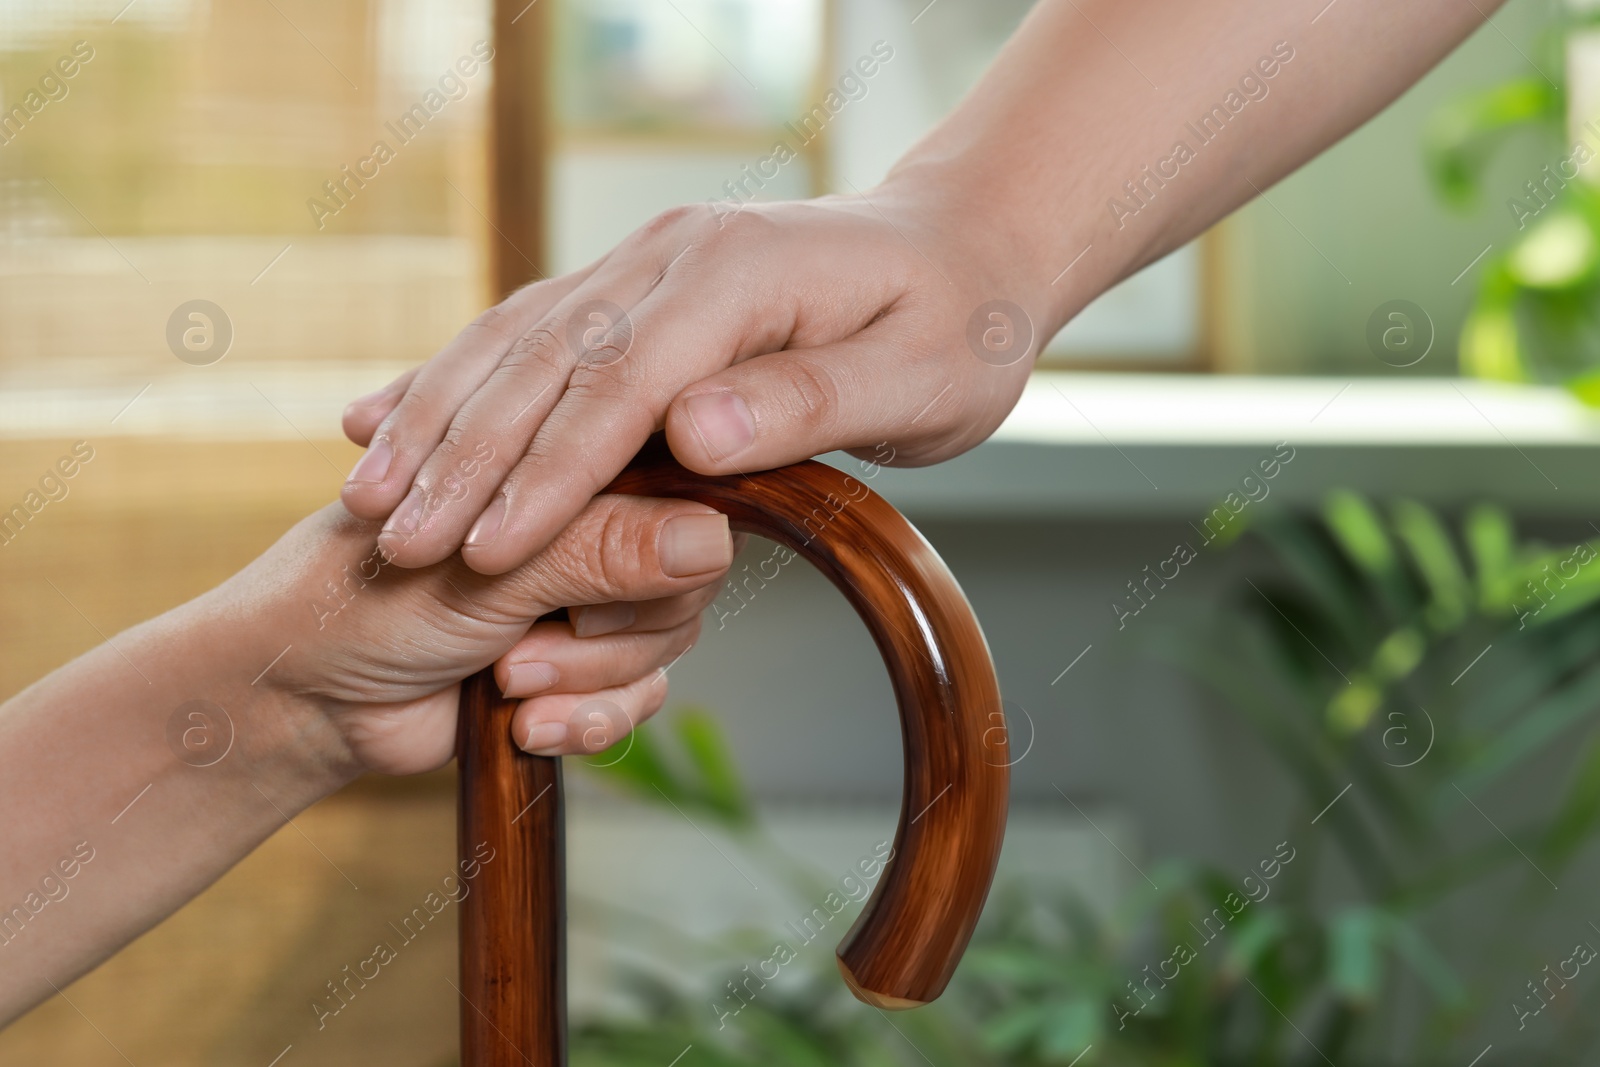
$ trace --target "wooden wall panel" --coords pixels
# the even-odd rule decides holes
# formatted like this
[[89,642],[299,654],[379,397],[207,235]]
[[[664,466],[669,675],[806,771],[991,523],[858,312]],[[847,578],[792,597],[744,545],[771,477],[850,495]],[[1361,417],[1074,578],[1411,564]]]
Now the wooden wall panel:
[[[396,960],[320,1029],[313,1001],[384,938],[399,941],[391,929],[453,870],[455,848],[453,771],[406,781],[364,780],[301,815],[190,905],[65,991],[83,1014],[57,996],[0,1034],[0,1063],[125,1067],[127,1062],[183,1067],[264,1067],[291,1045],[281,1067],[370,1063],[433,1067],[452,1061],[456,1039],[455,930],[453,904],[400,951]],[[336,496],[340,477],[360,452],[344,441],[212,443],[107,437],[70,483],[66,498],[48,503],[0,552],[0,694],[9,695],[100,641],[96,628],[109,636],[212,587],[261,552],[298,519]],[[0,441],[0,499],[8,509],[73,442]]]

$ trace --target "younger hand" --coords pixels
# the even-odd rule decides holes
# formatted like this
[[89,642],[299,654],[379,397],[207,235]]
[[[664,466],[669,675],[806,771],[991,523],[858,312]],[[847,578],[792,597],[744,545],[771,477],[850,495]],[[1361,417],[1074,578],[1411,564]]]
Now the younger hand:
[[[383,538],[402,567],[432,564],[457,551],[479,573],[502,573],[530,559],[664,425],[675,456],[689,468],[714,475],[771,468],[841,447],[893,464],[928,464],[956,455],[987,437],[1015,404],[1044,334],[1044,312],[1020,309],[1045,307],[1049,276],[1022,278],[1004,234],[957,220],[956,197],[906,192],[903,184],[861,196],[753,205],[719,214],[703,204],[666,211],[586,270],[527,286],[484,314],[428,363],[347,409],[344,428],[351,439],[370,448],[344,486],[343,500],[355,515],[387,521]],[[997,299],[1017,309],[996,319],[979,309]]]

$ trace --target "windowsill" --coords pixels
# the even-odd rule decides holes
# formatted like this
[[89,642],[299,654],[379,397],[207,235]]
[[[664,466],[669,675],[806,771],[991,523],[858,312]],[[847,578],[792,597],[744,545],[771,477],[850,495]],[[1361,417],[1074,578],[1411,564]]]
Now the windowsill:
[[[1600,416],[1558,388],[1518,386],[1459,379],[1354,379],[1042,372],[1034,375],[1014,412],[987,443],[930,471],[884,469],[873,487],[913,517],[958,519],[1189,516],[1207,511],[1285,443],[1295,451],[1267,488],[1279,502],[1314,506],[1332,487],[1351,487],[1377,497],[1406,496],[1449,508],[1488,499],[1520,512],[1587,516],[1600,506],[1595,447],[1600,444]],[[836,454],[828,460],[852,468],[856,462]]]
[[998,441],[1032,444],[1200,445],[1215,446],[1288,443],[1295,445],[1600,445],[1600,411],[1585,407],[1564,390],[1453,378],[1360,378],[1256,377],[1219,375],[1041,372],[1034,375],[1016,408],[993,438]]

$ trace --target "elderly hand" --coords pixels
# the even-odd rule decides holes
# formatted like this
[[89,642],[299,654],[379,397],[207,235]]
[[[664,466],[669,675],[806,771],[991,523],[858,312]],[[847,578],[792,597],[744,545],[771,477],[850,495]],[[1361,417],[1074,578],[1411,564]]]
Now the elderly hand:
[[[733,554],[726,517],[698,503],[604,495],[591,502],[547,548],[519,567],[492,579],[473,572],[456,557],[420,571],[390,567],[374,548],[375,524],[354,519],[336,504],[310,517],[214,595],[277,605],[274,631],[296,650],[266,676],[272,686],[321,710],[346,750],[342,755],[363,770],[403,774],[435,769],[452,757],[459,681],[492,662],[503,692],[524,699],[512,722],[516,743],[540,754],[582,753],[614,742],[661,707],[667,688],[664,667],[688,650],[698,636],[701,611],[714,596]],[[570,607],[572,621],[534,621],[559,607]],[[606,730],[589,729],[597,712],[606,720]]]

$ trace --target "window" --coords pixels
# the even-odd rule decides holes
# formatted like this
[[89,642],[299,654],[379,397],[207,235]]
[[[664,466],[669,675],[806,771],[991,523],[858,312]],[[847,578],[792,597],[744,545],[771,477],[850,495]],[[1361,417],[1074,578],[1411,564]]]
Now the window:
[[58,3],[7,3],[0,49],[4,144],[0,148],[0,382],[10,393],[8,423],[105,423],[139,395],[117,422],[137,431],[236,434],[277,422],[321,392],[348,398],[388,374],[365,364],[409,365],[428,357],[486,302],[486,103],[494,70],[486,6],[438,0],[360,0],[332,5],[286,0],[259,3],[158,0]]

